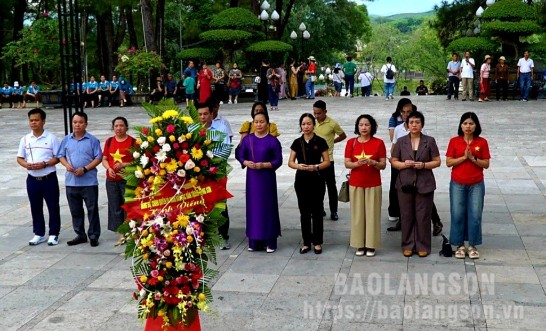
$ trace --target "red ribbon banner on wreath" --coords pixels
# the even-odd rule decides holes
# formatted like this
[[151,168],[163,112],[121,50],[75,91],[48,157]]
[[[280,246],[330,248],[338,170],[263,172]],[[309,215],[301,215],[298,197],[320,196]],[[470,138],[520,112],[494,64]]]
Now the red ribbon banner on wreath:
[[209,213],[217,202],[233,197],[226,189],[227,177],[217,181],[209,179],[206,179],[202,182],[194,186],[182,189],[178,192],[170,186],[166,186],[156,195],[124,204],[122,207],[127,213],[127,219],[143,219],[145,214],[149,215],[153,215],[162,210],[168,211],[172,208],[185,212],[191,211],[197,213]]

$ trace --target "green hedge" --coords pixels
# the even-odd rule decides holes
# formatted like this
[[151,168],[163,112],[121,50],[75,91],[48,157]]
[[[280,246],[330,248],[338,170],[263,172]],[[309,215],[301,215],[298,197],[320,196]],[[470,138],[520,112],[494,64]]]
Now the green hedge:
[[224,42],[231,41],[239,41],[252,38],[252,33],[246,31],[238,30],[234,30],[218,29],[216,30],[211,30],[204,32],[199,35],[200,39],[208,41],[220,41]]
[[538,24],[534,22],[530,21],[511,22],[501,21],[495,21],[491,22],[486,22],[482,23],[482,31],[487,33],[502,34],[510,34],[527,35],[532,34],[538,32],[540,28]]
[[227,9],[221,12],[216,15],[214,15],[210,23],[210,28],[221,28],[219,29],[231,28],[243,30],[248,30],[251,28],[260,28],[262,22],[252,12],[246,9],[237,7]]
[[188,49],[184,49],[177,54],[178,59],[183,60],[198,60],[202,59],[207,60],[214,60],[216,57],[218,49],[200,48],[190,48]]
[[453,41],[448,45],[447,49],[451,52],[459,52],[469,50],[475,53],[490,52],[494,52],[500,45],[488,38],[482,37],[463,37]]
[[273,40],[263,41],[257,42],[249,46],[245,51],[258,53],[275,52],[287,52],[292,51],[292,46],[289,44],[280,41]]
[[482,17],[485,20],[498,20],[509,21],[530,20],[535,21],[537,18],[536,13],[532,6],[527,5],[523,1],[519,0],[501,0],[503,1],[498,1],[489,7],[483,12]]

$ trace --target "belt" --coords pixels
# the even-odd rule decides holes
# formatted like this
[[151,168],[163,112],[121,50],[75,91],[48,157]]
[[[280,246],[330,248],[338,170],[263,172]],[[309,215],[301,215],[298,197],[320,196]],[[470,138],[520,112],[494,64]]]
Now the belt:
[[52,172],[44,176],[34,176],[30,175],[28,176],[38,181],[46,180],[51,178],[56,177],[56,172]]

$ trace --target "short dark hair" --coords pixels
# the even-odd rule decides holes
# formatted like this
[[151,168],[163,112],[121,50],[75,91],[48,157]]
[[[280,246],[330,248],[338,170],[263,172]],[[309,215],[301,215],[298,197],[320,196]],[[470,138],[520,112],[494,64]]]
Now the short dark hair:
[[256,101],[252,106],[251,113],[251,117],[254,118],[254,114],[256,106],[261,105],[264,110],[265,114],[266,113],[268,112],[267,107],[265,103],[261,101]]
[[314,109],[315,108],[318,108],[324,110],[326,110],[326,104],[323,100],[319,100],[317,101],[313,104]]
[[408,116],[406,120],[406,124],[409,125],[409,122],[411,118],[416,118],[420,119],[423,127],[424,127],[425,123],[425,118],[423,114],[415,109],[416,110],[412,110],[412,111]]
[[84,118],[86,124],[88,121],[88,117],[87,113],[80,111],[77,112],[73,113],[71,117],[71,121],[73,120],[75,116],[79,116],[83,118]]
[[252,116],[253,120],[254,120],[255,117],[259,115],[263,115],[266,119],[266,122],[269,123],[269,116],[267,112],[259,112],[261,113],[257,113]]
[[28,111],[28,117],[29,119],[31,115],[36,114],[40,114],[41,119],[44,120],[46,119],[46,115],[45,111],[40,108],[35,108]]
[[194,105],[196,109],[196,110],[204,108],[207,108],[212,115],[212,111],[211,104],[207,102],[195,102]]
[[128,122],[126,118],[121,116],[119,116],[115,118],[112,121],[112,127],[114,127],[116,121],[119,120],[123,121],[126,127],[128,127]]
[[305,113],[300,116],[299,123],[300,131],[302,131],[301,128],[302,123],[305,117],[312,119],[313,125],[316,125],[316,120],[313,114],[309,113]]
[[477,116],[474,112],[465,112],[461,117],[458,128],[458,135],[460,136],[464,136],[464,134],[461,127],[462,124],[465,120],[470,118],[476,125],[476,128],[473,134],[474,137],[479,137],[482,131],[482,129],[481,125]]
[[458,53],[454,52],[452,54],[453,57],[454,55],[458,56]]
[[412,104],[412,101],[408,98],[401,98],[398,102],[395,112],[391,115],[396,119],[400,116],[400,112],[403,107],[408,104]]
[[357,136],[359,133],[358,126],[361,119],[366,119],[370,122],[371,128],[371,136],[373,137],[377,131],[377,128],[378,126],[376,121],[371,115],[367,114],[362,114],[356,119],[355,126],[355,130],[354,132]]
[[346,59],[348,62],[352,61],[352,57],[351,56],[347,56]]
[[390,63],[392,60],[393,59],[389,56],[385,59],[387,60],[385,61]]

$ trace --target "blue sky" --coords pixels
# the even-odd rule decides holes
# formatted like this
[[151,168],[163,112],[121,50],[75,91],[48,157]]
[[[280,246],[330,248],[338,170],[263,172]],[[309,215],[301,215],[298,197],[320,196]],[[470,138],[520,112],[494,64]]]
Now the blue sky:
[[363,3],[367,6],[369,15],[387,16],[402,13],[417,13],[426,12],[433,9],[434,5],[439,5],[441,2],[441,0],[376,0],[372,2],[364,1],[360,0],[359,3]]

